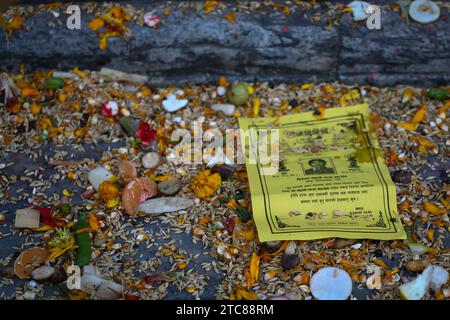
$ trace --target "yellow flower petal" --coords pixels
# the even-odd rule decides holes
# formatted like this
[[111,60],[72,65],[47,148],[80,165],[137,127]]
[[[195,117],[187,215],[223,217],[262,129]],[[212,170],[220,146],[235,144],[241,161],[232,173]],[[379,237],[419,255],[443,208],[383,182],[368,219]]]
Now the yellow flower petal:
[[246,290],[245,288],[240,285],[237,285],[235,289],[231,295],[230,296],[230,300],[259,300],[259,298],[256,294],[256,293]]
[[206,0],[204,5],[204,9],[206,13],[210,13],[211,11],[215,10],[219,3],[218,1],[214,0]]
[[257,117],[259,113],[261,102],[259,98],[258,97],[253,100],[253,113],[254,117]]
[[424,210],[429,213],[435,215],[441,215],[446,213],[447,211],[446,209],[442,208],[439,207],[432,203],[427,201],[428,202],[424,202],[423,207]]
[[89,216],[88,222],[90,227],[93,231],[95,231],[99,230],[101,226],[99,220],[96,215],[91,213]]
[[191,188],[194,193],[198,198],[207,200],[209,196],[215,193],[221,184],[221,176],[217,173],[211,174],[209,169],[199,172],[197,176],[193,178],[192,185],[191,183]]
[[412,120],[411,119],[411,123],[417,124],[425,120],[426,116],[426,110],[425,106],[421,106],[414,116]]
[[303,84],[301,87],[301,90],[307,90],[313,87],[315,85],[312,83],[305,83],[307,84]]
[[235,12],[231,12],[226,14],[225,13],[224,17],[226,20],[233,24],[237,23],[236,22],[236,14]]
[[33,102],[31,106],[31,111],[33,115],[35,115],[39,114],[41,110],[40,106]]
[[46,225],[44,225],[38,228],[33,229],[33,231],[39,232],[43,232],[55,229],[53,227]]
[[60,103],[64,103],[67,99],[67,95],[62,92],[61,91],[58,95],[58,99]]
[[357,101],[360,97],[359,91],[356,88],[348,93],[342,96],[339,100],[341,106],[344,107],[350,105],[355,104],[357,103],[356,99]]
[[260,264],[260,256],[253,252],[250,264],[249,276],[247,280],[247,289],[249,289],[257,282],[259,278]]
[[97,31],[103,27],[104,25],[105,24],[103,19],[99,18],[93,18],[89,23],[89,27],[93,32]]
[[107,202],[105,206],[106,206],[106,208],[110,209],[116,207],[119,203],[120,202],[119,198],[114,198],[116,199],[108,200]]
[[74,195],[75,194],[70,192],[66,189],[63,190],[63,195],[69,197],[73,197]]
[[409,131],[413,131],[416,130],[417,126],[417,124],[416,123],[406,122],[396,122],[395,124],[398,126],[402,127]]

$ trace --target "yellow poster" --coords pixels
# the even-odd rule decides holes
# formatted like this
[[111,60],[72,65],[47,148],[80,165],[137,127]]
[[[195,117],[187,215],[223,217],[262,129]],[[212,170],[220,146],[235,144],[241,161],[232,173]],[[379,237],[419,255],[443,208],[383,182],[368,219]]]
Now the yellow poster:
[[[395,185],[391,179],[369,117],[370,111],[366,104],[349,107],[328,109],[320,116],[315,116],[312,112],[302,113],[275,118],[239,118],[241,137],[250,187],[253,215],[260,241],[291,240],[307,240],[336,237],[345,238],[390,240],[407,238],[398,216]],[[260,154],[267,154],[263,149],[274,144],[279,144],[271,156],[279,157],[275,172],[269,168],[268,160],[261,161]],[[279,141],[268,141],[278,136]]]

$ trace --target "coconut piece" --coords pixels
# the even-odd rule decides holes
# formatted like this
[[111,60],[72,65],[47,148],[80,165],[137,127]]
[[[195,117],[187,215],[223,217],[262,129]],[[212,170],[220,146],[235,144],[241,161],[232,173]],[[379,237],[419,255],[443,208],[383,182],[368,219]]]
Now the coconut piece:
[[320,300],[346,300],[350,296],[352,289],[352,281],[348,273],[341,269],[333,267],[327,267],[321,269],[314,274],[310,282],[311,292],[314,297]]
[[234,114],[236,106],[232,104],[213,104],[211,107],[211,109],[217,112],[222,112],[226,115],[228,116],[232,116]]
[[369,16],[368,9],[370,5],[369,3],[362,1],[352,1],[351,3],[347,5],[347,7],[352,9],[352,13],[355,21],[362,21],[368,19]]
[[23,208],[25,209],[20,209],[16,210],[15,215],[15,228],[27,228],[31,229],[38,228],[40,224],[40,215],[39,211],[31,208]]
[[168,96],[167,99],[162,102],[164,107],[166,111],[170,112],[174,112],[184,107],[188,104],[188,100],[186,99],[177,99],[176,95],[171,94],[171,95]]
[[146,76],[128,73],[127,73],[117,70],[106,68],[102,68],[100,72],[99,73],[99,77],[107,81],[114,82],[125,82],[133,84],[138,86],[142,86],[144,84],[148,81],[148,77]]
[[428,0],[415,0],[410,4],[409,11],[409,15],[411,19],[419,23],[424,24],[431,23],[439,19],[440,15],[440,9],[439,5],[432,1]]
[[413,242],[408,242],[408,245],[413,254],[418,255],[423,254],[429,251],[430,249],[430,248],[422,244]]
[[135,178],[137,178],[137,172],[136,168],[133,164],[133,163],[129,161],[124,160],[119,162],[118,167],[119,174],[122,179],[126,183]]
[[80,279],[80,289],[85,292],[91,295],[95,294],[95,293],[104,280],[100,277],[92,274],[83,274]]
[[51,277],[52,277],[56,270],[53,267],[49,266],[42,266],[37,268],[32,271],[32,278],[33,280],[40,281],[48,279]]
[[162,194],[166,196],[170,196],[174,195],[179,192],[181,188],[181,184],[179,180],[174,177],[172,177],[167,180],[159,183],[158,186],[158,191]]
[[19,255],[15,262],[14,267],[14,273],[21,279],[25,279],[30,278],[34,269],[42,265],[47,259],[49,255],[47,250],[43,248],[38,247],[34,247],[25,250]]
[[288,245],[286,246],[285,251],[284,251],[286,255],[293,255],[295,254],[297,249],[297,245],[295,241],[289,241]]
[[149,152],[145,154],[142,159],[142,165],[147,169],[154,169],[158,167],[161,162],[162,158],[160,153],[156,152]]
[[449,277],[449,273],[443,267],[439,266],[434,266],[433,268],[433,272],[431,276],[430,283],[431,288],[435,291],[436,291],[440,290],[443,285],[447,283]]
[[105,168],[103,167],[97,167],[89,171],[88,175],[88,179],[92,186],[97,190],[102,182],[114,179],[114,175]]
[[186,209],[194,205],[194,201],[190,199],[186,198],[178,197],[163,197],[149,200],[139,205],[138,210],[144,213],[151,214],[159,214],[169,212],[173,212]]
[[118,299],[122,295],[123,289],[122,285],[116,283],[110,280],[106,280],[101,277],[99,273],[97,268],[91,265],[87,265],[83,267],[83,274],[80,280],[81,290],[96,298],[102,299],[113,300]]
[[430,284],[431,278],[433,271],[433,266],[430,265],[414,280],[404,284],[399,287],[399,292],[402,299],[409,300],[419,300],[425,295],[428,290]]
[[130,215],[134,215],[137,213],[137,209],[140,203],[153,196],[157,195],[157,184],[148,178],[144,177],[134,179],[128,183],[124,190],[122,194],[122,205],[127,213]]
[[112,281],[107,280],[103,280],[97,289],[96,293],[95,293],[94,297],[102,299],[111,300],[115,300],[121,297],[123,292],[123,286]]

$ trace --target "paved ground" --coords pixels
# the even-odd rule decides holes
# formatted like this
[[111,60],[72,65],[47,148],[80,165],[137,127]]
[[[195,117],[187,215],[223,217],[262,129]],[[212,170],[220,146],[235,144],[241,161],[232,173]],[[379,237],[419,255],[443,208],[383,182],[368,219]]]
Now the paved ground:
[[[0,163],[7,163],[14,162],[14,165],[0,171],[0,174],[13,175],[17,176],[18,182],[11,185],[8,189],[14,198],[24,192],[32,193],[32,189],[27,183],[19,180],[25,170],[43,168],[43,180],[47,179],[57,171],[46,163],[44,156],[32,160],[26,156],[26,152],[19,152],[0,155]],[[18,234],[5,237],[1,236],[13,232],[14,211],[27,206],[27,201],[23,200],[14,204],[0,205],[0,212],[5,212],[8,218],[6,222],[0,224],[0,259],[10,256],[16,257],[21,251],[20,247],[25,245],[27,241],[27,236]],[[56,150],[64,150],[73,155],[65,160],[80,160],[87,158],[98,160],[105,149],[122,147],[121,143],[114,144],[84,145],[86,151],[82,153],[76,152],[69,146],[42,145],[42,155],[52,156]],[[171,233],[167,240],[158,240],[156,244],[161,244],[170,240],[176,240],[178,247],[193,254],[200,253],[200,257],[192,263],[194,267],[204,262],[211,262],[212,258],[209,254],[209,249],[205,249],[200,243],[193,244],[191,234],[177,234]],[[71,201],[74,205],[82,203],[81,193],[85,190],[79,188],[70,179],[64,179],[45,192],[49,195],[60,192],[66,188],[76,194]],[[203,295],[202,299],[215,299],[215,289],[222,276],[214,272],[206,272],[199,267],[198,272],[204,272],[210,279]],[[192,295],[183,291],[179,291],[171,284],[168,290],[167,299],[192,299]],[[14,285],[0,286],[0,296],[4,294],[8,296],[12,294],[16,288],[22,288],[25,282],[14,277]],[[143,244],[136,252],[135,256],[142,260],[154,257],[158,245],[154,245],[151,250],[147,250]],[[150,235],[154,230],[167,229],[165,225],[156,222],[155,224],[145,224],[145,228]],[[46,286],[47,294],[60,294],[59,289],[50,284]],[[156,272],[167,271],[171,265],[167,258]],[[143,219],[137,218],[134,224],[143,223]]]
[[[237,13],[237,24],[231,24],[223,19],[221,15],[209,15],[173,10],[159,29],[153,30],[133,24],[129,25],[134,37],[128,41],[120,38],[110,40],[108,51],[99,51],[98,46],[98,36],[86,26],[92,15],[87,15],[80,33],[74,33],[61,26],[48,29],[48,22],[58,20],[50,13],[40,13],[26,19],[26,31],[16,31],[8,43],[3,41],[5,34],[0,29],[0,60],[4,61],[4,67],[15,71],[26,60],[30,68],[53,68],[70,69],[74,67],[98,69],[101,65],[150,75],[150,84],[160,85],[169,83],[202,82],[216,82],[218,76],[224,75],[231,81],[236,80],[251,81],[255,80],[301,83],[314,79],[318,82],[340,80],[351,83],[370,84],[381,86],[411,83],[417,86],[432,86],[448,83],[450,76],[448,47],[450,36],[448,13],[446,8],[437,24],[425,26],[409,23],[399,17],[398,12],[387,12],[383,19],[383,30],[370,32],[363,25],[355,26],[350,15],[343,15],[339,25],[329,31],[324,20],[313,25],[299,13],[289,16],[273,12],[268,15]],[[80,160],[87,158],[98,160],[105,149],[121,147],[123,141],[113,144],[85,145],[85,152],[74,151],[71,146],[39,145],[43,156],[33,159],[28,158],[26,150],[19,150],[15,153],[0,154],[0,164],[15,163],[0,170],[0,176],[17,175],[17,181],[7,188],[15,198],[25,192],[31,193],[33,188],[20,179],[26,169],[42,168],[43,180],[57,173],[47,162],[45,156],[52,156],[56,150],[65,150],[74,156],[66,159]],[[33,234],[13,234],[14,211],[27,205],[27,198],[13,204],[0,205],[0,212],[6,214],[7,222],[0,222],[0,259],[17,256]],[[167,240],[158,240],[157,244],[175,239],[179,248],[192,253],[202,253],[192,266],[215,260],[209,254],[210,249],[193,243],[191,234],[178,234],[170,233]],[[437,163],[438,171],[432,172],[428,166],[415,168],[416,174],[426,177],[434,174],[439,185],[448,184],[448,170],[450,163],[448,158],[446,163]],[[72,180],[64,179],[45,192],[49,195],[61,192],[65,187],[76,194],[72,199],[73,204],[83,203],[80,195],[84,190],[76,186]],[[201,299],[216,299],[215,289],[224,275],[197,268],[197,272],[204,273],[209,279]],[[25,282],[16,278],[13,285],[0,285],[0,296],[10,296],[16,288],[24,287]],[[166,299],[192,299],[192,295],[183,291],[179,291],[171,283]],[[143,219],[136,219],[135,224],[143,223],[146,230],[168,229],[158,220],[146,224]],[[155,250],[147,250],[141,245],[133,258],[150,259],[155,255]],[[354,285],[354,296],[362,299],[374,293]],[[391,258],[381,257],[391,268],[398,263],[395,256]],[[157,271],[166,271],[172,266],[166,258]],[[45,287],[49,294],[59,292],[57,287],[49,285]],[[145,10],[151,10],[155,5],[149,2],[144,5]],[[450,236],[446,233],[445,248],[450,247]],[[428,164],[432,165],[438,159],[428,158]]]
[[[0,158],[0,163],[7,163],[14,162],[14,165],[0,171],[0,173],[8,176],[16,175],[18,182],[11,185],[8,189],[13,197],[19,196],[21,192],[32,192],[32,188],[26,183],[19,180],[25,170],[43,168],[43,179],[47,179],[57,171],[46,163],[44,156],[33,160],[27,157],[23,149],[22,152],[3,154]],[[56,150],[65,150],[70,156],[65,160],[80,160],[87,158],[98,160],[104,151],[110,148],[118,148],[122,146],[121,142],[113,144],[84,145],[85,152],[76,152],[69,146],[55,146],[50,144],[42,145],[42,155],[52,156]],[[209,262],[213,260],[209,254],[209,250],[198,243],[193,245],[191,234],[178,234],[170,233],[168,238],[176,241],[179,248],[194,254],[200,253],[200,258],[194,261],[193,267],[204,262]],[[28,236],[16,234],[4,237],[0,236],[0,260],[9,256],[15,257],[21,252],[20,248],[26,244]],[[14,230],[13,223],[13,214],[15,210],[26,206],[28,201],[24,200],[7,206],[0,205],[0,212],[6,212],[8,220],[0,225],[0,235],[9,234]],[[53,193],[59,193],[66,188],[77,194],[72,198],[72,204],[78,204],[84,202],[80,195],[84,191],[76,186],[71,180],[63,179],[46,192],[49,196]],[[215,290],[223,275],[213,272],[206,272],[198,267],[199,272],[204,272],[208,279],[208,284],[201,299],[216,299]],[[0,295],[10,296],[16,289],[24,286],[25,281],[14,278],[14,285],[0,286]],[[179,291],[171,284],[166,299],[193,299],[192,295],[183,291]],[[148,250],[142,245],[136,252],[136,257],[143,260],[153,257],[156,252],[156,245],[153,250]],[[354,286],[353,295],[362,300],[373,293],[365,287],[361,288]],[[448,178],[445,172],[450,166],[450,160],[446,163],[438,164],[440,174],[438,180],[441,184]],[[53,294],[57,295],[61,293],[57,286],[49,284],[46,288],[46,292],[49,296]],[[153,224],[145,224],[145,229],[149,231],[162,228],[167,229],[157,221]],[[428,167],[417,168],[417,173],[424,176],[433,174]],[[166,258],[157,272],[168,271],[171,265]],[[390,267],[396,266],[397,260],[395,256],[390,259],[383,259]],[[450,237],[447,233],[446,242],[446,247],[450,247]],[[134,224],[143,223],[143,219],[137,219]],[[161,244],[170,240],[156,241]],[[437,160],[428,159],[430,164]]]
[[[82,10],[81,30],[66,29],[67,16],[61,8],[58,17],[47,11],[37,12],[25,19],[25,30],[15,31],[8,39],[0,27],[0,57],[4,69],[17,71],[20,65],[27,60],[26,71],[50,68],[69,70],[77,66],[81,69],[97,70],[106,67],[148,75],[150,85],[161,85],[187,83],[216,83],[219,76],[225,76],[232,81],[310,82],[330,82],[335,81],[382,86],[405,84],[428,87],[447,84],[450,79],[448,48],[450,41],[450,21],[447,7],[441,9],[441,18],[435,23],[426,25],[410,22],[401,17],[399,10],[391,10],[385,6],[393,1],[370,1],[384,5],[381,30],[368,30],[364,22],[356,24],[350,13],[339,14],[343,7],[338,9],[332,0],[330,8],[321,0],[316,8],[300,9],[291,3],[292,12],[288,15],[269,7],[263,10],[236,13],[236,23],[232,24],[222,17],[229,12],[234,12],[235,2],[226,0],[226,8],[209,14],[197,10],[193,1],[189,9],[180,8],[182,1],[174,1],[170,4],[159,1],[120,1],[121,5],[131,4],[145,12],[155,10],[162,18],[161,26],[155,29],[141,26],[134,21],[128,25],[132,35],[127,39],[117,37],[109,39],[107,50],[99,50],[97,34],[90,29],[88,23],[95,15]],[[336,25],[329,29],[329,17],[336,20]],[[162,15],[165,7],[171,7],[169,16]],[[98,7],[96,14],[101,15],[102,9]]]

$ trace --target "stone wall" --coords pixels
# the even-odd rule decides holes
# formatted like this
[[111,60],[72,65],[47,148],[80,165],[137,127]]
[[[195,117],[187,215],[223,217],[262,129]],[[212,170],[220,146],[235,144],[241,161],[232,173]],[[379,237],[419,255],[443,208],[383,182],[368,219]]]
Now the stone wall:
[[[70,31],[65,26],[66,14],[56,18],[50,13],[37,13],[26,20],[26,31],[15,31],[7,42],[4,32],[0,31],[0,58],[2,70],[17,70],[20,64],[24,64],[30,69],[50,68],[69,69],[74,67],[96,69],[106,66],[126,71],[149,75],[152,85],[174,84],[188,82],[215,82],[220,75],[232,80],[287,82],[298,83],[314,81],[335,81],[382,86],[405,84],[420,86],[448,85],[450,78],[450,26],[448,10],[443,8],[440,20],[431,25],[420,25],[401,18],[397,11],[382,12],[382,30],[368,30],[364,23],[356,25],[348,13],[342,15],[338,25],[329,30],[325,22],[312,23],[299,12],[286,17],[283,13],[255,14],[237,13],[237,24],[231,24],[220,16],[200,14],[196,12],[173,11],[163,19],[163,24],[155,30],[131,23],[132,38],[127,40],[119,38],[110,39],[107,50],[99,50],[97,35],[86,26],[93,16],[83,12],[81,30]],[[154,9],[155,5],[147,2],[141,5],[148,10]],[[54,22],[56,26],[49,28],[49,22]]]

